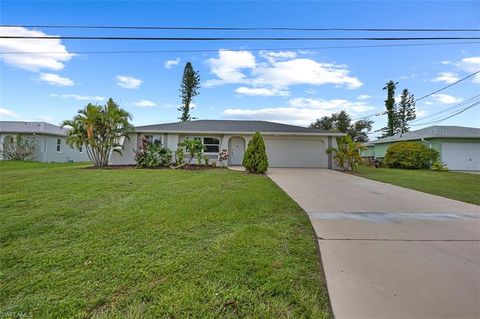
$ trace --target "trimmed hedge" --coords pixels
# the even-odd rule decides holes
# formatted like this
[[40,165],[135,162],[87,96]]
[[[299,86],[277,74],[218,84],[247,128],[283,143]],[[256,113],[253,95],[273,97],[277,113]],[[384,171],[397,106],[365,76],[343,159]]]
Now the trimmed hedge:
[[411,169],[428,168],[430,165],[438,160],[439,156],[438,152],[432,149],[427,148],[425,145],[419,142],[397,142],[388,147],[383,163],[385,165],[392,168],[400,168]]

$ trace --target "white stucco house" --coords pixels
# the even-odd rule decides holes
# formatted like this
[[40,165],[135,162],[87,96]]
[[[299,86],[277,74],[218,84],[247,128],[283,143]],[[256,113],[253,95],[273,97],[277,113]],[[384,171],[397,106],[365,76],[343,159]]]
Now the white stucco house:
[[[78,149],[72,148],[66,144],[66,133],[67,129],[62,128],[59,126],[43,122],[0,121],[0,147],[2,148],[10,143],[15,143],[17,135],[21,134],[34,140],[37,145],[35,160],[48,163],[53,162],[88,162],[89,158],[84,147]],[[1,151],[0,158],[1,159]]]
[[152,141],[158,140],[173,152],[178,148],[178,143],[187,138],[197,137],[202,139],[202,143],[206,146],[205,155],[209,156],[212,161],[218,161],[219,150],[227,150],[229,154],[228,165],[232,166],[241,165],[246,147],[255,132],[258,131],[262,134],[265,144],[270,167],[305,167],[334,168],[333,158],[324,151],[331,146],[336,147],[336,137],[345,134],[315,129],[264,121],[216,120],[195,120],[194,121],[160,124],[135,127],[133,132],[123,140],[123,149],[122,154],[112,153],[109,161],[109,165],[130,165],[135,164],[135,151],[139,148],[142,136]]

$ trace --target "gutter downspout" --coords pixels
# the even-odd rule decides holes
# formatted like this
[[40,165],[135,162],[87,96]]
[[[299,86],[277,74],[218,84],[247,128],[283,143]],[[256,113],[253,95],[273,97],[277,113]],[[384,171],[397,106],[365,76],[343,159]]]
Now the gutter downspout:
[[[431,142],[426,140],[423,138],[421,138],[421,141],[429,144],[429,149],[432,149],[432,144]],[[431,160],[430,161],[430,166],[433,164]]]
[[423,138],[421,138],[422,141],[429,144],[429,149],[432,149],[432,143],[431,142],[426,140]]

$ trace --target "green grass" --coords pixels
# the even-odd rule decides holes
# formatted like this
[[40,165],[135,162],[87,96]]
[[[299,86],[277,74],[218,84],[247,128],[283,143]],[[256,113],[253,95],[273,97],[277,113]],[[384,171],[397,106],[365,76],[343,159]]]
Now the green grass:
[[446,172],[427,170],[414,170],[398,169],[359,167],[357,172],[360,176],[371,179],[413,189],[424,192],[449,198],[474,204],[480,205],[480,174],[475,174],[452,172]]
[[302,209],[265,176],[255,176],[223,169],[203,171],[165,170],[104,170],[86,169],[77,164],[49,164],[4,162],[0,163],[1,186],[0,205],[0,318],[10,314],[27,314],[34,318],[292,318],[329,318],[328,299],[312,228]]

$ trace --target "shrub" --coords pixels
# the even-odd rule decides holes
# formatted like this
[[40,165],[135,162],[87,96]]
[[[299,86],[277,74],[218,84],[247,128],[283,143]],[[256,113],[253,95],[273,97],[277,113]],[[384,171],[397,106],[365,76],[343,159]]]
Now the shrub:
[[185,150],[190,156],[189,161],[187,162],[187,166],[195,157],[197,160],[198,164],[201,164],[203,152],[204,152],[205,147],[199,138],[195,138],[191,139],[188,138],[183,141],[178,144],[178,145],[181,149],[185,149]]
[[337,138],[337,148],[331,147],[326,150],[327,154],[334,153],[333,157],[335,160],[339,168],[345,170],[350,169],[348,170],[354,171],[362,162],[362,158],[360,154],[360,150],[364,150],[365,148],[362,144],[358,142],[354,142],[349,134],[341,137]]
[[252,139],[249,143],[243,159],[242,165],[251,173],[260,174],[265,173],[268,169],[268,160],[267,156],[264,142],[262,137],[260,133],[256,132]]
[[437,161],[439,155],[437,151],[428,148],[423,144],[419,142],[398,142],[389,146],[386,153],[383,163],[385,166],[393,168],[400,168],[413,169],[426,168],[430,167],[431,163]]
[[439,160],[436,161],[436,162],[432,164],[431,169],[435,171],[448,171],[448,169],[445,163]]
[[3,159],[8,160],[19,160],[23,161],[28,160],[34,160],[37,147],[34,138],[24,136],[20,133],[13,142],[4,142],[2,149],[2,155]]
[[171,151],[169,149],[162,147],[161,143],[157,141],[153,143],[147,143],[146,139],[142,138],[141,145],[138,151],[136,151],[135,159],[138,168],[152,168],[169,165],[172,157]]

